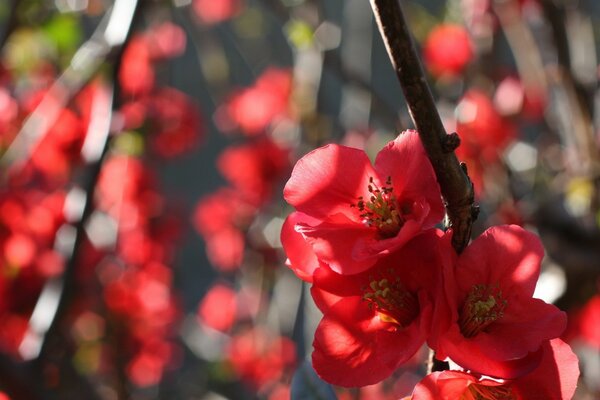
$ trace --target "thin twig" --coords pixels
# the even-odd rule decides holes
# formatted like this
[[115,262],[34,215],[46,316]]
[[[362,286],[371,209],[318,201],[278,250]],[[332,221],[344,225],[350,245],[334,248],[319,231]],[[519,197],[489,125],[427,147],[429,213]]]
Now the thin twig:
[[434,100],[428,85],[401,8],[396,0],[370,0],[379,29],[405,97],[411,115],[436,174],[445,201],[449,224],[453,231],[452,246],[459,253],[465,248],[470,239],[472,223],[476,217],[478,209],[474,204],[474,195],[473,186],[466,172],[466,167],[459,163],[453,151],[459,142],[456,134],[447,135],[437,110]]
[[[400,130],[402,130],[401,122],[398,118],[398,114],[381,93],[367,80],[360,74],[347,67],[341,59],[339,52],[331,50],[324,52],[324,68],[344,83],[349,83],[369,93],[373,104],[373,108],[378,114],[378,116],[386,120],[386,122]],[[263,0],[262,3],[279,21],[283,25],[289,21],[290,17],[288,9],[280,1],[270,0]]]
[[[61,329],[63,320],[77,292],[75,272],[85,235],[85,226],[94,208],[94,194],[102,166],[109,148],[110,137],[107,131],[102,138],[102,142],[96,143],[98,153],[89,166],[89,173],[87,183],[84,189],[86,193],[85,202],[82,214],[75,226],[75,237],[72,247],[72,252],[66,266],[62,279],[62,290],[59,294],[59,301],[56,312],[46,333],[37,361],[38,367],[42,370],[44,365],[56,357],[64,358],[65,339]],[[106,30],[110,29],[111,22],[122,24],[116,34],[111,50],[115,51],[112,65],[113,75],[113,87],[111,103],[113,111],[119,108],[121,95],[118,80],[118,72],[121,65],[123,51],[131,35],[132,28],[141,11],[140,2],[136,0],[122,0],[116,1]],[[97,393],[83,382],[79,382],[86,398],[98,398]],[[72,364],[68,361],[64,364],[68,368]],[[110,129],[110,124],[106,124],[104,129]]]

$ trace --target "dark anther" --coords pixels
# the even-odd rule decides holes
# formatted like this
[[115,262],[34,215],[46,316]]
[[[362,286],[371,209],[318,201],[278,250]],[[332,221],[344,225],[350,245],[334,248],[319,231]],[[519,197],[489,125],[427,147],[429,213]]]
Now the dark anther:
[[467,164],[464,162],[460,162],[460,166],[464,173],[468,175],[468,171]]
[[453,132],[448,134],[443,138],[442,143],[442,148],[444,152],[449,153],[453,151],[457,148],[458,148],[461,142],[459,135],[455,132]]

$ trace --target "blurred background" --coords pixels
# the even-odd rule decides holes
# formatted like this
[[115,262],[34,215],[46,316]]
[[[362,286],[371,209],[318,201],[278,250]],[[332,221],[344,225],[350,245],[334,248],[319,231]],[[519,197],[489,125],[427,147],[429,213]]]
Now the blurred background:
[[[280,226],[291,209],[282,198],[282,189],[297,158],[330,141],[364,149],[372,156],[412,122],[366,0],[4,0],[0,6],[0,399],[288,399],[292,390],[300,398],[395,399],[408,395],[425,373],[426,349],[384,383],[360,389],[333,388],[319,381],[304,360],[310,355],[313,331],[320,318],[304,285],[287,267],[279,239]],[[564,336],[580,357],[582,375],[575,399],[600,399],[600,104],[598,54],[600,42],[600,2],[589,0],[407,0],[401,2],[425,65],[426,73],[448,133],[458,131],[462,143],[456,153],[467,165],[481,209],[473,237],[493,224],[516,223],[540,235],[547,251],[536,295],[570,313],[569,327]]]

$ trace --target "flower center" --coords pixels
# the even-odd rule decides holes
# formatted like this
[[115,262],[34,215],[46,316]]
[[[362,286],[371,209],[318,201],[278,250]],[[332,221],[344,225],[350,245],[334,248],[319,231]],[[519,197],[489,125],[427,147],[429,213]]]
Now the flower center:
[[393,193],[393,188],[391,185],[391,177],[387,178],[385,185],[380,188],[374,181],[372,176],[369,180],[368,190],[370,194],[368,201],[360,196],[357,204],[351,204],[351,207],[357,207],[360,212],[360,216],[365,224],[371,227],[375,227],[382,238],[390,238],[397,235],[405,221],[401,214],[406,214],[411,210],[403,210],[399,209],[397,200]]
[[415,295],[403,287],[398,278],[392,282],[386,278],[380,279],[371,279],[368,287],[363,288],[363,299],[369,302],[369,307],[374,307],[382,321],[392,323],[401,327],[406,327],[416,318],[419,312],[419,306],[418,301]]
[[490,386],[486,385],[476,384],[471,384],[468,387],[469,394],[473,397],[467,397],[463,396],[463,399],[484,400],[516,400],[517,398],[509,385]]
[[465,338],[472,338],[495,321],[501,318],[508,302],[503,298],[499,285],[482,285],[474,285],[470,291],[459,315],[459,324],[461,332]]

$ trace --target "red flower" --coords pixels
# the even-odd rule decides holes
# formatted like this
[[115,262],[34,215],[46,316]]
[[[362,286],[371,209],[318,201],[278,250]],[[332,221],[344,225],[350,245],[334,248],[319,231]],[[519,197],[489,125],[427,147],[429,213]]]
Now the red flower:
[[152,148],[160,156],[167,158],[180,155],[195,148],[203,134],[202,118],[196,105],[189,96],[173,88],[163,88],[158,90],[150,97],[147,111],[150,115],[153,125]]
[[289,150],[283,148],[266,137],[240,145],[226,148],[217,160],[217,166],[222,175],[245,197],[253,200],[258,204],[268,201],[274,186],[290,169]]
[[147,38],[142,35],[136,35],[130,42],[123,54],[123,61],[119,73],[119,81],[125,95],[131,95],[133,96],[147,94],[151,91],[154,86],[155,80],[155,75],[152,64],[151,55],[150,44]]
[[463,26],[450,24],[443,24],[435,27],[428,36],[424,44],[423,52],[425,63],[432,74],[438,77],[460,75],[473,57],[473,48],[467,31]]
[[315,333],[312,361],[316,372],[325,380],[336,385],[348,387],[362,386],[376,383],[387,377],[402,364],[410,359],[424,343],[431,329],[431,318],[436,299],[435,294],[441,291],[441,264],[436,251],[440,231],[431,230],[414,239],[398,251],[381,260],[367,271],[352,275],[340,275],[324,265],[314,271],[311,294],[324,315]]
[[196,206],[193,217],[193,225],[206,242],[206,252],[210,262],[216,267],[223,271],[232,271],[237,269],[243,261],[245,242],[245,231],[256,214],[256,207],[241,196],[239,192],[228,188],[221,188],[215,192],[202,198]]
[[[298,161],[284,189],[284,198],[299,211],[314,220],[297,222],[294,229],[302,234],[320,260],[328,264],[336,273],[351,274],[362,272],[374,264],[378,259],[401,247],[412,238],[424,230],[432,227],[440,221],[444,214],[440,191],[433,171],[416,131],[406,131],[380,151],[373,167],[364,151],[333,144],[314,150]],[[291,260],[294,254],[287,253]]]
[[224,106],[219,108],[215,116],[216,122],[222,130],[230,130],[236,126],[245,134],[249,136],[259,135],[267,128],[276,117],[287,115],[289,97],[292,89],[292,76],[290,71],[286,69],[271,68],[263,72],[254,85],[234,93]]
[[294,342],[287,338],[259,328],[253,328],[242,332],[233,337],[226,351],[228,358],[234,371],[248,384],[257,389],[262,389],[278,380],[296,364],[296,354]]
[[460,101],[456,109],[457,121],[457,131],[461,139],[461,144],[457,150],[457,156],[462,159],[474,160],[484,162],[494,162],[498,160],[498,154],[513,140],[516,135],[515,127],[506,119],[502,117],[494,107],[491,99],[484,93],[478,90],[469,90]]
[[198,317],[203,323],[212,328],[224,332],[229,331],[235,322],[237,315],[237,296],[235,290],[224,284],[216,284],[207,292],[199,306],[198,311]]
[[597,349],[600,349],[600,295],[598,294],[589,300],[581,310],[577,316],[577,321],[579,334],[585,341],[587,343]]
[[436,372],[427,376],[414,388],[411,400],[453,400],[457,399],[470,400],[528,400],[533,399],[556,400],[568,400],[572,398],[576,387],[579,374],[578,361],[576,356],[567,344],[558,339],[554,339],[543,344],[543,357],[539,367],[526,376],[510,381],[500,381],[477,377],[468,373],[457,371],[450,371]]
[[233,17],[242,9],[242,0],[193,0],[192,6],[195,13],[201,20],[207,24],[215,24],[224,21]]
[[[566,327],[566,315],[554,306],[532,297],[539,274],[543,250],[541,243],[535,235],[515,225],[491,227],[471,243],[460,256],[456,257],[452,264],[446,263],[444,270],[446,294],[451,311],[450,315],[436,315],[436,320],[441,321],[448,317],[447,328],[439,331],[439,342],[435,336],[429,343],[436,351],[439,358],[449,357],[463,368],[483,374],[503,378],[514,378],[530,371],[538,364],[540,346],[544,341],[558,337]],[[454,254],[448,249],[447,255]]]

